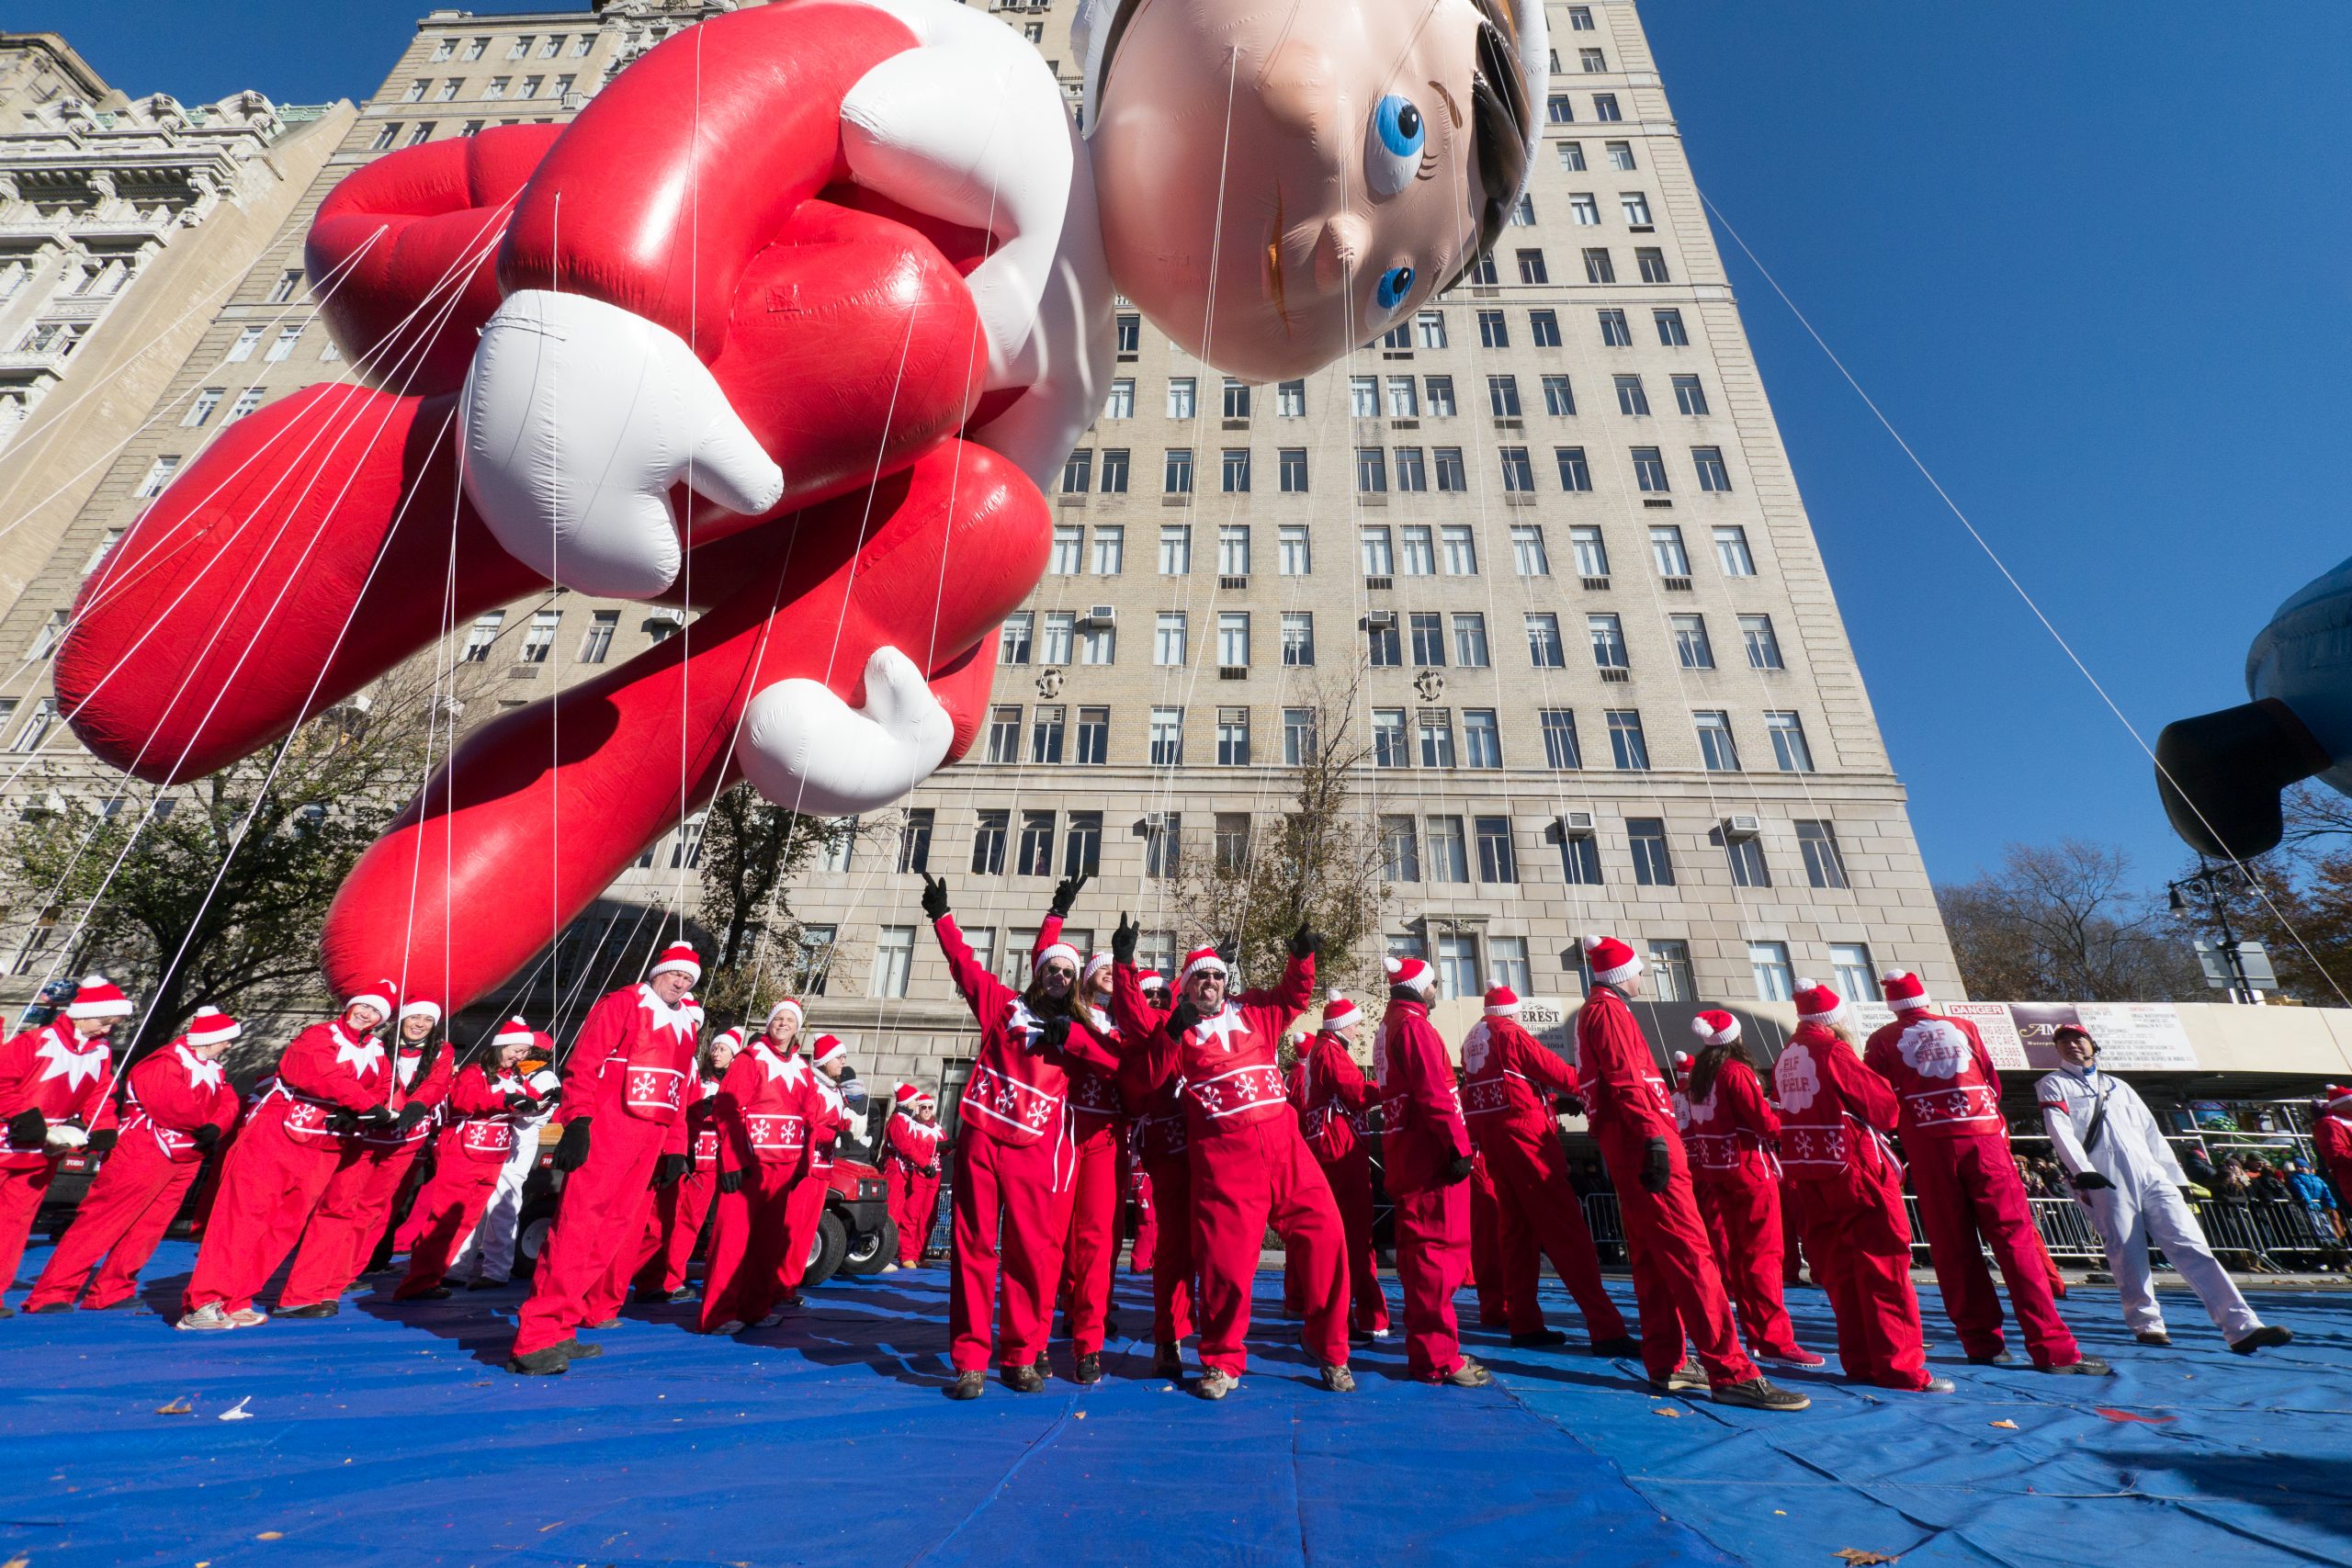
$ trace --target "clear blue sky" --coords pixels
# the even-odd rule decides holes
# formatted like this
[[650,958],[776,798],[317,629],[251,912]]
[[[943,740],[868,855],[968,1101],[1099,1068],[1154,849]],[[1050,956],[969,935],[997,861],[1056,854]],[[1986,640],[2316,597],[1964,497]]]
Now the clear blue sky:
[[[2280,599],[2352,549],[2343,478],[2352,426],[2352,142],[2344,130],[2352,5],[2278,0],[2258,6],[2000,0],[1935,6],[1869,0],[1652,0],[1643,11],[1701,183],[1971,514],[2150,741],[2167,719],[2241,701],[2244,648]],[[1929,864],[1938,879],[1966,878],[2007,842],[2076,836],[2124,845],[2153,879],[2184,857],[2158,811],[2146,760],[1727,241],[1730,270]],[[418,1],[17,0],[8,26],[63,29],[118,85],[200,100],[249,85],[292,102],[368,93],[411,30]]]

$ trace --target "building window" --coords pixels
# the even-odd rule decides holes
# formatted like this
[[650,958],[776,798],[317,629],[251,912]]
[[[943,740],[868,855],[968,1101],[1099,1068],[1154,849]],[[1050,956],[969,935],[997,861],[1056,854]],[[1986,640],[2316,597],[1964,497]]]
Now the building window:
[[1832,823],[1826,820],[1800,820],[1795,823],[1796,835],[1810,886],[1816,888],[1845,889],[1850,886],[1841,851]]
[[1510,221],[1513,226],[1532,227],[1536,221],[1532,198],[1531,195],[1522,194],[1511,210]]
[[1671,489],[1659,448],[1652,447],[1634,447],[1630,450],[1639,491],[1647,493],[1667,493]]
[[1679,412],[1685,415],[1702,417],[1708,414],[1709,408],[1700,378],[1695,375],[1676,375],[1671,378]]
[[1681,668],[1694,670],[1713,670],[1715,665],[1702,614],[1675,614],[1670,616],[1670,627],[1675,640],[1679,662]]
[[28,662],[36,662],[49,659],[63,637],[71,618],[71,609],[57,609],[52,612],[49,620],[39,631]]
[[831,826],[840,830],[826,837],[820,845],[820,868],[831,873],[845,874],[850,871],[854,846],[857,819],[854,816],[833,819]]
[[1517,250],[1516,256],[1519,280],[1522,285],[1540,286],[1548,284],[1548,274],[1543,252],[1535,247]]
[[1402,768],[1410,764],[1404,710],[1400,708],[1374,708],[1372,713],[1374,766],[1385,768]]
[[200,389],[181,422],[182,427],[198,427],[205,424],[225,396],[225,388],[211,387]]
[[85,580],[103,563],[127,530],[120,528],[110,528],[106,531],[99,545],[86,560],[81,575]]
[[1227,872],[1241,872],[1247,868],[1250,853],[1250,819],[1247,813],[1220,813],[1215,814],[1213,825],[1213,850],[1217,869]]
[[1749,667],[1760,671],[1781,671],[1785,666],[1769,615],[1743,615],[1738,618]]
[[1442,615],[1435,613],[1413,613],[1409,616],[1414,664],[1422,667],[1443,668],[1446,659]]
[[1509,493],[1532,493],[1533,488],[1532,461],[1528,447],[1511,446],[1498,447],[1498,455],[1505,491]]
[[696,813],[681,823],[669,863],[671,870],[698,869],[703,837],[707,825],[707,813]]
[[999,875],[1002,874],[1009,827],[1009,812],[1000,809],[983,809],[978,815],[970,867],[974,874]]
[[1423,384],[1429,414],[1434,418],[1452,418],[1457,413],[1452,377],[1448,375],[1431,375],[1424,378]]
[[934,811],[931,808],[909,808],[903,816],[896,870],[901,874],[928,872],[930,849],[934,826]]
[[497,637],[503,619],[504,611],[492,611],[479,616],[469,631],[460,657],[464,662],[485,662]]
[[1589,638],[1596,669],[1626,671],[1629,667],[1628,650],[1623,638],[1621,617],[1612,613],[1588,615]]
[[1563,832],[1560,837],[1562,864],[1565,880],[1571,886],[1596,886],[1604,885],[1597,837],[1591,832]]
[[1418,730],[1419,746],[1419,762],[1422,767],[1455,767],[1455,754],[1450,709],[1421,709],[1418,716]]
[[1385,449],[1376,446],[1356,448],[1356,487],[1359,493],[1374,494],[1386,492],[1387,487]]
[[1157,615],[1154,662],[1161,666],[1182,666],[1188,662],[1188,621],[1185,612],[1161,612]]
[[1540,726],[1544,743],[1547,767],[1558,771],[1581,770],[1581,756],[1573,711],[1566,708],[1544,708],[1539,710]]
[[1485,348],[1504,348],[1510,346],[1505,313],[1499,310],[1482,310],[1476,312],[1480,333],[1481,346]]
[[1601,530],[1597,526],[1578,526],[1569,529],[1577,573],[1582,578],[1607,579],[1610,575],[1609,560]]
[[1579,51],[1581,70],[1587,73],[1603,73],[1607,69],[1602,50],[1598,49],[1584,49]]
[[1441,995],[1457,998],[1472,998],[1480,994],[1478,940],[1476,936],[1456,933],[1440,935],[1436,941],[1437,951],[1435,964],[1442,987]]
[[1047,571],[1055,575],[1075,575],[1080,570],[1083,555],[1083,525],[1057,525],[1053,531]]
[[1315,664],[1313,612],[1309,611],[1282,612],[1282,662],[1284,667],[1300,668],[1311,667]]
[[390,150],[395,144],[401,127],[398,122],[389,122],[379,127],[369,150],[379,152]]
[[1440,446],[1433,449],[1432,457],[1438,491],[1442,493],[1459,493],[1466,491],[1466,471],[1461,448],[1451,446]]
[[1786,943],[1779,942],[1751,942],[1747,945],[1758,1000],[1783,1002],[1792,1000],[1793,994],[1792,976]]
[[1124,556],[1124,525],[1097,525],[1094,530],[1093,546],[1093,570],[1096,575],[1118,575],[1123,572]]
[[1053,856],[1056,814],[1053,810],[1023,810],[1012,874],[1026,876],[1047,876],[1053,874]]
[[1395,571],[1392,531],[1385,526],[1364,526],[1360,531],[1360,557],[1363,572],[1368,577],[1391,577]]
[[1623,374],[1612,377],[1621,415],[1647,417],[1651,411],[1640,376],[1636,374]]
[[561,611],[545,610],[533,614],[518,654],[519,662],[530,664],[544,664],[555,641],[561,618]]
[[1403,665],[1400,637],[1395,618],[1391,615],[1385,619],[1368,618],[1369,664],[1371,668],[1397,668]]
[[1605,346],[1619,347],[1631,347],[1630,331],[1624,311],[1617,308],[1606,308],[1597,310],[1597,316],[1602,343]]
[[1768,712],[1766,717],[1779,770],[1785,773],[1809,773],[1815,771],[1814,761],[1798,712]]
[[431,139],[435,127],[433,122],[422,122],[415,125],[412,130],[405,145],[412,147],[423,144]]
[[266,389],[254,385],[242,390],[224,419],[224,426],[234,423],[256,412],[266,395]]
[[[1621,208],[1624,220],[1631,227],[1645,228],[1653,226],[1651,212],[1645,194],[1638,192],[1624,192],[1621,194]],[[1668,281],[1663,276],[1650,277],[1645,267],[1644,274],[1644,281]],[[1658,252],[1653,250],[1641,253],[1645,255],[1657,256]]]
[[1469,882],[1467,848],[1461,817],[1433,816],[1427,818],[1426,834],[1428,880],[1434,883],[1464,884]]
[[1218,664],[1228,668],[1248,666],[1250,662],[1250,613],[1245,612],[1219,612],[1217,619]]
[[1512,525],[1510,532],[1515,570],[1521,577],[1549,576],[1548,558],[1540,525]]
[[1283,493],[1306,493],[1308,490],[1307,452],[1302,448],[1283,448],[1278,450],[1280,489]]
[[1424,493],[1428,488],[1428,477],[1423,449],[1418,446],[1400,446],[1395,451],[1396,488],[1400,493]]
[[1542,377],[1542,381],[1547,414],[1555,417],[1573,417],[1577,412],[1570,378],[1566,374],[1548,374]]
[[1579,446],[1555,447],[1555,459],[1563,490],[1568,492],[1585,492],[1592,490],[1592,479],[1585,449]]
[[1432,531],[1429,525],[1409,525],[1403,529],[1403,576],[1430,576],[1435,573],[1435,554]]
[[1727,493],[1732,488],[1720,447],[1711,446],[1691,447],[1691,457],[1702,492]]
[[1596,196],[1589,193],[1575,193],[1570,199],[1572,218],[1577,226],[1598,226],[1601,221]]
[[1069,815],[1064,840],[1063,874],[1067,876],[1091,875],[1099,872],[1102,827],[1102,813],[1099,811],[1073,811]]
[[1216,724],[1217,765],[1230,767],[1248,766],[1250,761],[1250,710],[1246,708],[1218,708]]
[[1163,492],[1167,494],[1190,494],[1193,490],[1193,454],[1192,448],[1166,448],[1163,473]]
[[1306,412],[1306,384],[1303,379],[1279,382],[1277,391],[1277,414],[1283,418],[1304,418]]
[[1058,764],[1062,761],[1066,728],[1066,706],[1058,704],[1039,704],[1033,709],[1029,761],[1040,764]]
[[1162,575],[1188,575],[1191,570],[1191,550],[1192,530],[1189,525],[1163,525],[1160,529],[1159,549],[1159,570]]
[[1665,346],[1675,347],[1688,346],[1688,338],[1684,323],[1679,308],[1661,308],[1653,310],[1654,321],[1660,344]]
[[1061,492],[1067,494],[1083,494],[1091,489],[1093,456],[1092,449],[1075,449],[1066,458],[1060,483]]
[[1105,666],[1116,663],[1116,624],[1089,619],[1079,635],[1079,656],[1080,664]]
[[1654,247],[1637,247],[1635,253],[1639,276],[1644,283],[1664,284],[1671,281],[1668,266],[1660,249]]
[[[1151,878],[1166,879],[1175,877],[1181,870],[1182,857],[1181,813],[1165,813],[1147,816],[1145,835],[1146,875]],[[1169,973],[1164,964],[1160,972]]]
[[1614,94],[1595,94],[1593,97],[1595,118],[1604,122],[1615,122],[1623,119],[1617,99]]
[[1833,984],[1843,998],[1868,998],[1877,993],[1877,973],[1867,944],[1856,943],[1830,943],[1829,950]]
[[1650,766],[1642,722],[1637,710],[1609,710],[1606,715],[1614,767],[1620,771],[1646,771]]
[[1726,577],[1751,577],[1758,574],[1742,525],[1715,526],[1713,535],[1720,568]]
[[1455,661],[1459,667],[1469,669],[1487,667],[1489,662],[1485,615],[1478,612],[1455,613],[1453,619]]
[[134,499],[151,499],[160,494],[171,481],[181,463],[181,457],[176,455],[165,455],[155,457],[133,492]]
[[1354,418],[1377,418],[1380,411],[1378,378],[1371,376],[1356,376],[1350,378],[1351,412]]
[[1115,352],[1122,354],[1135,354],[1139,350],[1140,315],[1136,313],[1118,313],[1114,319]]
[[1501,743],[1497,714],[1492,709],[1465,709],[1463,716],[1465,764],[1472,769],[1499,770],[1503,766]]
[[1579,5],[1567,7],[1572,30],[1578,31],[1596,30],[1591,6]]
[[1415,819],[1409,816],[1384,816],[1380,819],[1384,878],[1391,882],[1418,882],[1421,880],[1418,829]]
[[1155,767],[1170,767],[1181,765],[1182,759],[1183,708],[1180,707],[1153,707],[1150,712],[1149,731],[1149,762]]
[[1478,570],[1474,532],[1468,525],[1450,525],[1440,527],[1440,535],[1445,574],[1457,576],[1476,575]]
[[1114,379],[1104,408],[1103,418],[1111,420],[1125,420],[1134,417],[1135,396],[1135,381],[1128,378]]
[[1672,886],[1676,885],[1663,819],[1652,818],[1628,818],[1626,822],[1636,885],[1649,886]]
[[1416,337],[1419,347],[1426,349],[1445,349],[1448,345],[1445,320],[1442,311],[1433,310],[1420,311],[1416,318],[1415,326]]
[[1698,999],[1688,942],[1676,940],[1652,940],[1647,943],[1650,988],[1656,999],[1661,1001],[1688,1002]]
[[1558,153],[1561,169],[1565,172],[1585,172],[1588,167],[1582,144],[1575,141],[1563,141],[1558,144]]
[[1308,765],[1316,760],[1319,750],[1317,715],[1313,708],[1287,708],[1283,711],[1283,762],[1285,766],[1297,767]]
[[1246,448],[1223,448],[1221,459],[1221,491],[1227,494],[1248,493],[1250,489],[1250,450]]
[[1385,386],[1388,415],[1393,419],[1419,418],[1419,409],[1417,382],[1411,376],[1395,376],[1386,378]]
[[1515,375],[1490,375],[1487,378],[1489,390],[1490,412],[1497,419],[1515,419],[1521,416],[1521,409]]
[[1015,666],[1027,664],[1031,661],[1035,612],[1023,611],[1009,615],[1001,626],[999,664]]
[[1547,96],[1546,116],[1548,123],[1554,125],[1574,123],[1573,101],[1567,95],[1556,94]]
[[1016,705],[991,707],[988,741],[988,761],[992,763],[1012,764],[1020,761],[1021,707]]
[[1557,613],[1526,613],[1524,618],[1532,665],[1540,669],[1565,669],[1565,650]]
[[1713,773],[1738,773],[1740,768],[1727,712],[1721,710],[1702,710],[1694,713],[1694,724],[1704,770]]
[[1616,280],[1610,253],[1605,247],[1587,247],[1582,253],[1588,284],[1603,285],[1614,284]]
[[1283,576],[1303,576],[1311,574],[1312,549],[1309,529],[1304,525],[1284,525],[1278,527],[1278,572]]
[[1248,384],[1228,377],[1224,379],[1222,389],[1223,418],[1248,420],[1251,414],[1251,390]]
[[878,929],[869,993],[870,997],[887,998],[903,998],[907,995],[911,968],[915,932],[912,926],[885,926]]
[[1101,491],[1105,494],[1124,494],[1128,492],[1130,466],[1128,449],[1106,448],[1102,451],[1101,474]]

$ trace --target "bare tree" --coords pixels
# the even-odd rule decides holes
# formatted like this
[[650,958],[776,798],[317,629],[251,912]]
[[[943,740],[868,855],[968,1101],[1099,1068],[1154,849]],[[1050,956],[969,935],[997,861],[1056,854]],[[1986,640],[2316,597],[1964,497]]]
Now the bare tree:
[[2161,895],[2142,885],[2125,851],[2068,839],[2053,846],[2007,845],[1999,869],[1967,884],[1939,886],[1935,892],[1967,989],[1974,997],[2006,1000],[2142,1000],[2203,999],[2203,986],[2187,939],[2168,917]]
[[897,813],[871,820],[809,817],[767,803],[747,784],[740,784],[718,795],[707,815],[698,846],[702,919],[718,939],[718,952],[701,988],[704,1004],[713,1014],[745,1019],[759,1017],[826,956],[806,951],[804,925],[790,905],[790,887],[820,853],[857,843],[894,843],[904,819]]
[[1377,823],[1370,799],[1351,787],[1371,753],[1359,725],[1360,667],[1342,679],[1315,678],[1284,708],[1307,714],[1312,730],[1301,738],[1298,762],[1284,769],[1284,809],[1269,819],[1251,818],[1240,842],[1221,837],[1183,844],[1177,876],[1176,907],[1197,930],[1234,940],[1241,973],[1255,977],[1278,973],[1294,931],[1306,923],[1324,937],[1317,974],[1329,984],[1364,986],[1377,976],[1382,915],[1390,897]]

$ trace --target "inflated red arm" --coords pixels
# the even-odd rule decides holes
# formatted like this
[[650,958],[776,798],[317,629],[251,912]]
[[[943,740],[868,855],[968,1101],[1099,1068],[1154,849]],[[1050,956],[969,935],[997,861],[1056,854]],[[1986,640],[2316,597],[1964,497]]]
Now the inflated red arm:
[[875,64],[917,44],[905,26],[874,7],[806,0],[717,16],[671,38],[635,62],[589,104],[542,162],[518,203],[497,266],[503,290],[551,289],[584,294],[650,319],[688,342],[707,364],[725,345],[728,312],[745,267],[797,208],[848,172],[842,157],[841,105],[846,91]]

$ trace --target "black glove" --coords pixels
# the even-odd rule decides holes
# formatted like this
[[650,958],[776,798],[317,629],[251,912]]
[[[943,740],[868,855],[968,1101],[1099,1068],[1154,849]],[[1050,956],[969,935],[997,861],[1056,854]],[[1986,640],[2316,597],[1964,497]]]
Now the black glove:
[[119,1141],[119,1130],[110,1128],[91,1133],[88,1137],[87,1147],[90,1152],[103,1154],[111,1150]]
[[1132,965],[1141,931],[1130,915],[1123,914],[1113,936],[1112,951],[1114,961],[1119,964]]
[[329,1113],[325,1120],[326,1131],[340,1134],[355,1134],[360,1130],[361,1122],[356,1114],[346,1110],[338,1110]]
[[432,1107],[412,1100],[402,1107],[398,1116],[398,1127],[404,1134],[427,1118],[432,1113]]
[[9,1120],[6,1125],[8,1142],[19,1148],[38,1147],[46,1142],[48,1127],[47,1120],[38,1108],[28,1108]]
[[929,1179],[935,1179],[941,1175],[941,1168],[937,1162],[919,1168],[919,1174]]
[[565,1128],[553,1158],[554,1168],[568,1173],[580,1169],[587,1161],[591,1148],[591,1118],[582,1117],[569,1123]]
[[1554,1103],[1556,1111],[1564,1114],[1580,1116],[1587,1112],[1586,1102],[1581,1095],[1574,1092],[1567,1092],[1555,1096]]
[[1301,959],[1318,954],[1321,950],[1323,939],[1303,920],[1289,941],[1289,951],[1293,957]]
[[1045,1050],[1059,1053],[1065,1050],[1073,1021],[1068,1015],[1046,1017],[1041,1021],[1038,1045]]
[[1216,942],[1214,949],[1221,960],[1229,966],[1238,964],[1238,954],[1239,932],[1234,932]]
[[393,1125],[397,1119],[395,1114],[387,1105],[375,1105],[357,1114],[356,1120],[364,1129],[381,1129]]
[[534,1102],[529,1096],[520,1093],[510,1093],[504,1097],[504,1103],[508,1112],[521,1112],[532,1106]]
[[1181,1040],[1185,1033],[1200,1021],[1201,1015],[1197,1007],[1188,998],[1180,998],[1165,1019],[1164,1031],[1172,1039]]
[[194,1128],[190,1136],[198,1148],[208,1150],[213,1148],[221,1139],[224,1132],[220,1125],[209,1122]]
[[2113,1183],[2105,1176],[2095,1170],[2086,1170],[2069,1177],[2075,1192],[2112,1189]]
[[935,921],[946,916],[949,911],[949,898],[946,885],[943,877],[934,877],[926,874],[923,878],[924,886],[920,903],[926,918]]
[[1664,1139],[1647,1140],[1645,1150],[1644,1162],[1639,1176],[1639,1184],[1645,1191],[1653,1194],[1664,1193],[1671,1183],[1671,1163],[1668,1146]]
[[1075,875],[1063,878],[1057,885],[1050,905],[1050,913],[1058,918],[1066,918],[1070,911],[1080,890],[1091,878],[1091,874],[1082,872]]
[[658,1190],[674,1186],[686,1175],[691,1167],[691,1157],[685,1154],[665,1153],[659,1157],[650,1180],[651,1188]]
[[744,1183],[744,1173],[741,1168],[721,1170],[717,1179],[717,1188],[722,1194],[740,1194]]
[[1446,1178],[1448,1184],[1457,1184],[1469,1179],[1475,1170],[1475,1162],[1472,1156],[1464,1155],[1455,1156],[1449,1162]]

